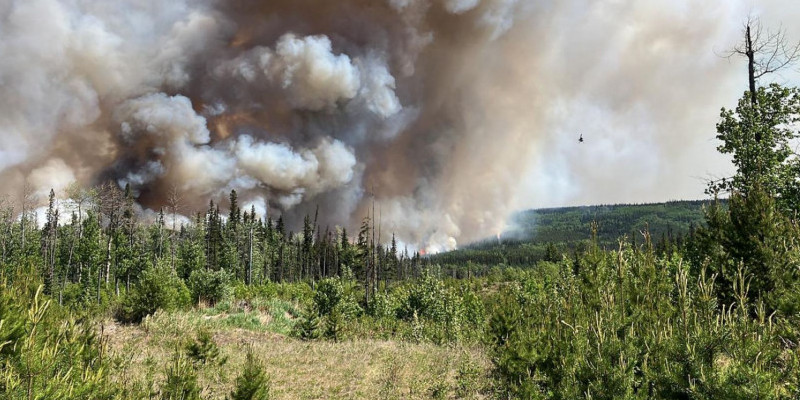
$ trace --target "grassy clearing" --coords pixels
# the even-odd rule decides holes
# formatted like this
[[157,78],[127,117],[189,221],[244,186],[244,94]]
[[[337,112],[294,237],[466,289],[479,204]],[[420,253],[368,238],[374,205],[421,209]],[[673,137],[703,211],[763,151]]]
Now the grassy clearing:
[[128,393],[154,393],[164,379],[164,373],[174,354],[201,329],[209,329],[219,347],[222,364],[207,365],[198,367],[198,379],[203,391],[203,398],[220,399],[231,391],[235,379],[244,364],[247,347],[251,347],[263,363],[272,383],[271,398],[282,399],[362,398],[367,399],[486,398],[490,392],[489,359],[478,347],[442,346],[426,343],[364,339],[339,342],[320,341],[304,342],[284,335],[291,329],[296,308],[291,304],[276,299],[262,304],[221,304],[216,307],[186,312],[166,313],[160,312],[148,318],[139,326],[124,326],[107,320],[103,325],[103,334],[108,340],[111,356],[115,365],[112,379],[121,384]]

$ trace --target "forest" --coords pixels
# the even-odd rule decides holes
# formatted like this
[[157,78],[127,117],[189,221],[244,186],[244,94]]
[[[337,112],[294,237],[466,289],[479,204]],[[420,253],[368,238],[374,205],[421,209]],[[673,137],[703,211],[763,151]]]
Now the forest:
[[[353,240],[346,230],[319,229],[316,216],[306,216],[301,232],[287,232],[283,219],[258,218],[253,210],[240,210],[235,190],[230,193],[225,216],[218,201],[179,226],[171,209],[149,224],[138,220],[130,190],[108,185],[93,189],[74,188],[70,196],[76,209],[63,220],[52,191],[42,228],[38,227],[30,205],[22,201],[20,219],[12,202],[3,203],[0,236],[3,291],[0,295],[1,390],[9,398],[217,398],[248,399],[314,397],[459,398],[796,398],[800,393],[800,229],[796,216],[797,193],[796,158],[780,151],[796,133],[783,127],[800,115],[800,90],[773,85],[759,90],[757,104],[744,97],[735,111],[724,110],[718,127],[722,150],[735,153],[740,163],[736,177],[709,187],[715,196],[702,208],[704,220],[683,239],[659,250],[650,232],[643,228],[637,241],[623,235],[613,248],[600,239],[598,221],[590,222],[586,245],[567,251],[550,248],[548,257],[521,267],[484,263],[479,259],[444,266],[416,253],[399,250],[393,237],[385,244],[378,240],[371,219],[365,219]],[[302,364],[277,357],[275,342],[297,349],[298,344],[331,344],[326,357],[304,362],[354,362],[335,358],[340,351],[358,353],[382,348],[380,357],[390,358],[367,387],[352,388],[336,371],[298,384]],[[438,362],[427,355],[448,360],[431,376],[419,376]],[[550,227],[550,237],[575,233]],[[694,221],[689,217],[675,217],[674,226]],[[747,138],[756,126],[761,139]],[[476,246],[473,254],[496,251]]]
[[[431,262],[445,266],[462,266],[471,261],[484,265],[526,266],[543,260],[558,261],[563,253],[585,250],[592,238],[592,225],[596,225],[594,241],[602,248],[616,248],[620,238],[626,237],[634,248],[641,239],[643,231],[647,231],[652,239],[657,253],[669,252],[673,246],[682,247],[687,237],[693,237],[696,228],[702,225],[704,220],[703,206],[709,201],[673,201],[659,204],[626,204],[542,209],[524,211],[512,216],[509,228],[498,236],[482,240],[453,251],[429,256]],[[726,199],[718,199],[722,207],[726,206]]]
[[[519,230],[541,225],[539,234],[510,239],[507,245],[480,243],[456,253],[428,256],[398,248],[396,237],[380,237],[373,218],[364,218],[357,232],[318,225],[320,212],[305,217],[298,232],[289,231],[282,215],[259,217],[253,209],[241,209],[235,189],[226,199],[211,199],[187,221],[178,220],[180,197],[176,190],[153,222],[136,213],[133,189],[110,183],[89,189],[73,185],[62,200],[52,190],[41,219],[31,190],[25,190],[20,201],[4,200],[0,206],[0,391],[8,399],[247,399],[294,398],[751,399],[798,399],[800,393],[800,160],[792,148],[800,119],[800,88],[771,84],[746,91],[734,109],[722,109],[717,129],[720,152],[733,156],[736,175],[709,183],[707,201],[645,206],[646,216],[636,214],[637,207],[617,206],[616,214],[605,214],[605,207],[570,210],[521,213]],[[58,205],[61,200],[71,208],[66,216]],[[662,214],[646,207],[674,211]]]

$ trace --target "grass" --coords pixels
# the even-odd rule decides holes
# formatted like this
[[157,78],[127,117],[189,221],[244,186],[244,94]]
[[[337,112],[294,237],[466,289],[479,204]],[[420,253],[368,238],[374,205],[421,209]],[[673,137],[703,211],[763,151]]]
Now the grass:
[[139,326],[123,326],[110,321],[104,323],[103,334],[107,338],[114,363],[113,379],[132,393],[154,393],[164,379],[164,372],[176,351],[201,328],[210,330],[220,350],[220,359],[226,360],[224,364],[199,366],[198,377],[204,399],[221,399],[232,390],[233,382],[243,367],[247,347],[251,346],[264,365],[272,384],[271,394],[273,399],[362,399],[485,398],[490,391],[490,363],[485,353],[478,347],[450,346],[387,340],[357,339],[340,342],[318,341],[307,342],[286,336],[291,329],[296,309],[292,304],[278,300],[272,300],[259,304],[221,304],[217,307],[185,312],[166,313],[160,312],[148,318]]

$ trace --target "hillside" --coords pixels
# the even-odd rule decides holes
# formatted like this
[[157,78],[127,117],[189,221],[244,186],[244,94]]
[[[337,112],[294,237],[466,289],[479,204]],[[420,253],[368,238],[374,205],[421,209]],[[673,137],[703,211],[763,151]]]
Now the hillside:
[[703,207],[709,200],[675,201],[651,204],[622,204],[538,209],[519,212],[513,217],[511,226],[497,238],[489,238],[452,252],[432,256],[431,261],[442,264],[463,264],[469,262],[486,265],[500,263],[511,265],[525,265],[548,257],[547,247],[552,244],[559,252],[581,248],[591,237],[592,223],[597,222],[597,240],[601,247],[610,248],[616,247],[620,238],[626,237],[633,242],[642,242],[644,230],[649,231],[655,245],[664,246],[668,242],[679,242],[695,228],[704,224]]

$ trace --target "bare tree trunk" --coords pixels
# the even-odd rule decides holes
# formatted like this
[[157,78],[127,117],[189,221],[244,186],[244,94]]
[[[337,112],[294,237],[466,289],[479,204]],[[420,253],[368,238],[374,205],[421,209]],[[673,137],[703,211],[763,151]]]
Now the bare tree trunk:
[[173,273],[176,271],[175,262],[175,235],[177,227],[176,224],[177,213],[179,212],[181,198],[177,188],[174,184],[170,189],[168,197],[168,201],[171,213],[172,213],[172,231],[170,234],[171,265],[171,269]]
[[250,225],[248,237],[248,256],[247,279],[247,285],[252,285],[252,274],[253,252],[253,245],[252,241],[253,237],[253,229],[252,222],[250,222]]
[[[748,23],[746,30],[746,55],[748,59],[749,84],[751,100],[751,104],[755,107],[757,104],[756,79],[755,76],[755,53],[753,47],[751,33],[751,28]],[[757,136],[756,140],[759,141],[760,137]]]
[[105,284],[108,285],[109,281],[111,262],[112,236],[110,232],[107,239],[106,250],[107,250],[106,254],[105,269]]

